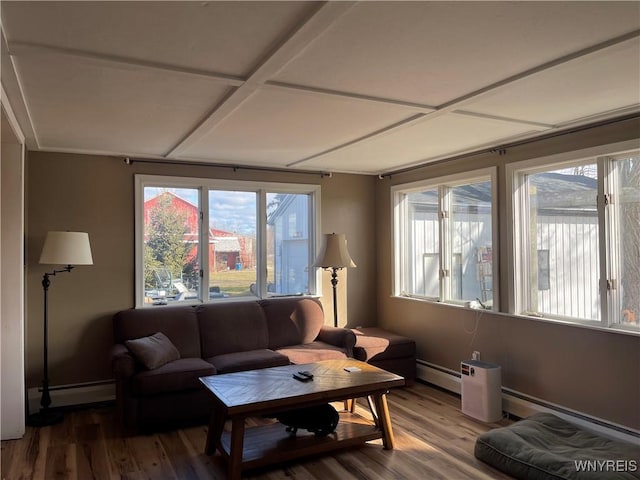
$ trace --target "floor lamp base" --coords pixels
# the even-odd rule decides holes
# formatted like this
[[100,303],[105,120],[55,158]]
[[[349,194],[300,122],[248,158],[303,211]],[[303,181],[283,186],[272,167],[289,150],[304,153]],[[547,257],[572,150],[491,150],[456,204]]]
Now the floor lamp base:
[[62,422],[64,416],[62,412],[53,411],[47,410],[41,410],[40,412],[30,415],[27,419],[27,425],[35,427],[40,427],[44,426],[53,425]]

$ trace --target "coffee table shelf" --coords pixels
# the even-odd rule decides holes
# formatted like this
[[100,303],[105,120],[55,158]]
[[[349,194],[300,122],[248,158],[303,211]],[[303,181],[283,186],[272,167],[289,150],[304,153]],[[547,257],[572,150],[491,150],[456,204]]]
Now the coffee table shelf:
[[[269,425],[248,428],[245,430],[242,459],[242,469],[251,469],[303,457],[317,455],[344,448],[360,445],[364,442],[382,438],[381,431],[372,423],[355,414],[340,412],[340,421],[334,433],[324,437],[319,437],[304,430],[299,430],[295,437],[285,430],[285,426],[277,422]],[[220,441],[224,456],[230,458],[231,432],[223,432]]]

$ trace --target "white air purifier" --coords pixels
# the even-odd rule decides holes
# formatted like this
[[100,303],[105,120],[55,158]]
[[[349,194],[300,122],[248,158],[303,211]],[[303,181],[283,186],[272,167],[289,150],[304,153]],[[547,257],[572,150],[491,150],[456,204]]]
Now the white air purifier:
[[476,360],[470,360],[461,362],[461,383],[462,413],[484,422],[494,422],[499,421],[502,417],[501,374],[501,367],[493,364]]

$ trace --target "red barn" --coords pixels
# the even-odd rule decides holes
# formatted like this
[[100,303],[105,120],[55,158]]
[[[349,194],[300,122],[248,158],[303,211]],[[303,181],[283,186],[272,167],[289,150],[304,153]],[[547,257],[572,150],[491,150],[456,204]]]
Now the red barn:
[[[235,269],[238,264],[245,268],[255,268],[254,243],[254,238],[217,229],[209,229],[209,268],[211,272],[220,270]],[[194,244],[190,257],[196,255],[196,245],[198,241],[199,213],[198,207],[171,192],[165,192],[144,202],[145,231],[148,224],[150,212],[155,208],[163,197],[169,196],[171,207],[185,215],[187,224],[187,231],[184,236],[184,241]]]

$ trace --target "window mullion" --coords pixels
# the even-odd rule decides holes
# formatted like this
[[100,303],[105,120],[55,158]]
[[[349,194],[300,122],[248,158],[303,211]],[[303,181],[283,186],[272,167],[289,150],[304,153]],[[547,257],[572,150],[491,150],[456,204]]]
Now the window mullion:
[[404,193],[401,207],[402,215],[402,231],[404,236],[403,241],[403,247],[404,251],[403,258],[403,265],[401,265],[403,281],[402,288],[403,292],[415,293],[415,287],[416,267],[412,259],[417,255],[416,247],[413,241],[415,230],[414,219],[415,213],[414,208],[410,205],[408,196]]
[[408,227],[412,224],[408,220],[407,195],[404,193],[397,193],[393,195],[394,209],[393,218],[395,219],[394,226],[394,238],[398,243],[396,251],[399,253],[395,257],[394,271],[396,276],[394,284],[394,295],[402,295],[408,291],[407,284],[407,279],[409,274],[410,262],[408,261],[409,255],[409,240],[411,233]]
[[268,279],[267,262],[267,201],[266,199],[267,191],[263,189],[257,191],[258,198],[257,201],[257,213],[258,223],[257,227],[258,231],[257,236],[258,264],[257,279],[257,293],[260,298],[266,298],[267,292],[267,283]]
[[598,216],[600,227],[600,239],[599,256],[601,276],[600,285],[601,307],[601,321],[607,327],[619,322],[620,303],[619,284],[621,271],[619,246],[618,242],[619,232],[616,197],[617,173],[614,162],[611,158],[603,157],[598,159]]
[[440,209],[440,264],[441,268],[440,279],[440,300],[445,301],[451,298],[452,259],[451,230],[451,195],[449,186],[443,185],[439,187]]
[[513,313],[521,314],[532,310],[531,299],[529,292],[529,265],[530,261],[528,253],[529,249],[525,247],[530,243],[529,227],[530,223],[528,194],[529,190],[529,182],[526,175],[516,172],[513,176],[513,250],[510,252],[514,259],[522,259],[519,261],[512,261],[513,269],[514,292],[513,293]]
[[135,248],[135,290],[136,306],[141,306],[144,304],[145,290],[145,269],[147,268],[145,256],[144,217],[144,191],[145,183],[140,176],[135,176],[135,190],[134,194],[135,200]]
[[[320,231],[320,227],[317,216],[314,215],[314,211],[318,211],[319,198],[310,194],[307,209],[307,216],[309,224],[308,228],[309,232],[309,248],[307,252],[307,265],[311,266],[314,262],[317,254],[319,251],[320,239],[319,235]],[[317,295],[321,290],[319,289],[321,276],[321,269],[315,269],[316,274],[310,274],[308,279],[309,283],[309,292],[315,292]],[[313,270],[310,266],[308,270]]]
[[199,233],[201,249],[200,250],[200,269],[202,273],[200,277],[201,287],[200,300],[204,302],[209,301],[210,269],[209,270],[210,261],[209,255],[210,251],[210,240],[209,212],[208,189],[204,187],[200,187],[199,191],[200,199],[200,229]]
[[536,207],[531,204],[531,196],[532,192],[536,192],[536,187],[532,185],[527,174],[523,179],[521,194],[521,199],[523,208],[521,212],[522,216],[521,232],[521,254],[523,258],[521,275],[520,279],[522,288],[523,311],[530,313],[537,314],[539,309],[537,295],[532,294],[533,285],[532,276],[533,265],[532,264],[532,245],[537,241],[536,234],[532,235],[532,212]]

